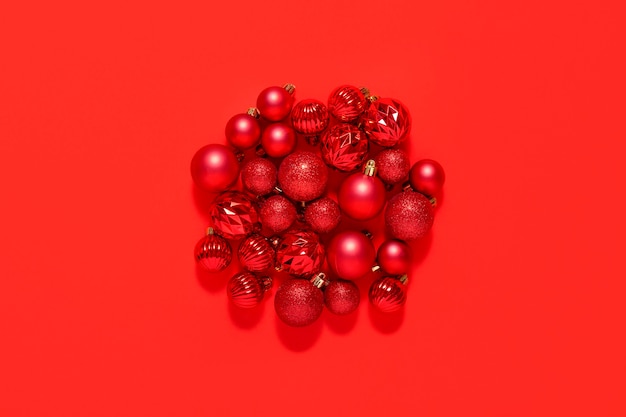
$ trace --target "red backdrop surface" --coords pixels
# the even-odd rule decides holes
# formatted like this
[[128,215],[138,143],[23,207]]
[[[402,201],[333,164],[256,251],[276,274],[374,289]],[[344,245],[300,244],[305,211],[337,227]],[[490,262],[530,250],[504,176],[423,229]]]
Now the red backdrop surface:
[[[0,6],[0,340],[0,416],[308,416],[399,415],[426,416],[626,416],[624,314],[625,111],[624,14],[619,1],[358,1],[180,2],[163,3],[5,2]],[[262,88],[288,81],[298,85],[297,97],[325,99],[334,86],[345,83],[368,86],[379,94],[402,99],[414,115],[410,157],[438,159],[447,170],[445,196],[430,236],[418,249],[404,313],[386,319],[370,310],[365,299],[356,315],[339,320],[326,312],[313,327],[293,330],[276,321],[271,296],[260,310],[246,315],[230,307],[224,294],[225,279],[211,280],[196,271],[191,250],[208,223],[189,176],[189,162],[196,149],[209,142],[224,142],[223,129],[229,117],[251,105]]]

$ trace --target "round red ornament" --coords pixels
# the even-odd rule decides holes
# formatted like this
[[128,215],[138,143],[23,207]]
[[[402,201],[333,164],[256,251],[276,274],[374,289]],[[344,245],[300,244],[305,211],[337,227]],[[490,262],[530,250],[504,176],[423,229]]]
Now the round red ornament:
[[359,88],[349,85],[342,85],[333,90],[330,95],[328,101],[328,108],[330,112],[334,117],[343,122],[353,122],[362,114],[366,107],[367,103],[365,96]]
[[361,166],[368,153],[368,142],[365,136],[359,128],[353,125],[345,123],[341,123],[334,126],[323,135],[321,142],[321,151],[324,162],[330,166],[345,172],[349,172],[354,170]]
[[382,270],[391,275],[400,275],[405,274],[409,271],[411,264],[411,253],[409,245],[405,242],[397,239],[389,239],[381,244],[377,252],[377,261]]
[[362,120],[362,126],[371,141],[383,147],[392,147],[403,141],[409,135],[411,128],[411,117],[407,108],[399,101],[395,99],[371,97],[371,104],[364,114]]
[[225,269],[230,263],[232,259],[232,250],[230,244],[223,238],[214,234],[214,229],[209,226],[206,236],[199,240],[195,246],[194,255],[197,262],[208,271],[215,272]]
[[311,231],[305,230],[296,230],[287,232],[280,238],[276,241],[276,259],[277,267],[292,275],[299,276],[309,276],[320,270],[324,261],[325,252],[317,234]]
[[391,235],[396,238],[401,240],[408,241],[418,239],[426,235],[432,226],[434,219],[434,211],[431,202],[423,194],[407,190],[396,195],[389,200],[385,213],[385,220],[387,228]]
[[256,208],[250,199],[240,192],[234,191],[228,191],[219,195],[215,200],[210,211],[211,218],[213,222],[215,231],[222,236],[228,239],[239,239],[249,234],[258,228],[258,216]]
[[238,249],[238,258],[242,267],[248,271],[257,272],[263,271],[274,266],[275,251],[274,248],[266,238],[258,234],[252,234],[244,240],[241,243]]
[[343,280],[334,280],[329,282],[324,291],[324,301],[326,306],[331,313],[339,315],[346,315],[356,310],[360,302],[360,295],[358,287],[351,281]]
[[343,181],[339,189],[338,196],[339,206],[344,213],[356,220],[368,220],[378,215],[385,205],[386,191],[383,183],[375,176],[376,172],[375,162],[369,159],[362,173],[356,173],[351,175]]
[[278,181],[281,188],[286,196],[296,201],[303,202],[310,201],[321,196],[324,193],[328,179],[328,169],[321,158],[314,153],[305,151],[295,151],[284,159],[281,163],[278,170]]
[[405,151],[400,149],[385,149],[377,154],[374,158],[376,164],[378,177],[384,182],[391,185],[401,182],[406,178],[409,173],[410,167],[410,162],[409,157]]
[[344,231],[335,235],[328,245],[326,254],[329,266],[337,276],[344,279],[353,280],[360,278],[370,272],[375,261],[376,253],[371,240],[362,233],[354,231]]
[[292,108],[291,117],[293,127],[298,133],[302,134],[311,145],[316,145],[319,140],[318,135],[325,130],[329,122],[329,114],[326,106],[321,101],[314,99],[307,99],[299,102]]
[[381,312],[388,313],[394,312],[400,310],[406,301],[406,294],[405,287],[407,279],[406,274],[398,279],[390,277],[383,277],[377,280],[371,285],[368,296],[371,304]]
[[226,146],[219,144],[211,144],[205,146],[198,150],[192,159],[191,164],[191,175],[196,185],[200,188],[210,192],[220,192],[225,190],[231,186],[237,179],[240,167],[236,156],[232,149]]
[[293,98],[292,96],[295,90],[295,86],[291,84],[287,84],[283,87],[274,86],[264,89],[259,95],[257,99],[257,107],[262,117],[269,121],[275,122],[282,120],[288,116],[291,110],[293,103]]
[[265,154],[271,157],[280,158],[289,154],[296,148],[296,136],[294,131],[291,127],[284,123],[272,123],[266,127],[261,136],[261,146]]
[[323,197],[307,205],[304,212],[304,221],[310,226],[312,230],[318,233],[327,233],[331,231],[339,224],[341,217],[341,212],[337,203],[333,200],[327,197]]
[[281,233],[289,228],[295,221],[297,217],[297,213],[296,209],[291,201],[281,195],[275,195],[268,198],[262,205],[260,211],[260,222],[267,230],[273,234]]
[[430,197],[435,197],[441,190],[445,181],[445,174],[442,166],[436,161],[429,159],[425,159],[416,162],[411,169],[409,175],[409,181],[411,186],[414,190],[422,193]]
[[250,272],[240,272],[231,277],[227,286],[227,293],[228,297],[235,306],[242,308],[252,308],[257,306],[263,298],[265,293],[271,288],[272,280],[269,276],[258,276]]
[[258,111],[252,107],[248,112],[235,115],[227,122],[225,129],[226,138],[230,144],[239,149],[247,149],[256,145],[259,140],[261,133],[260,125],[257,119],[258,117]]
[[310,280],[300,279],[291,279],[284,282],[276,292],[274,299],[275,310],[279,318],[285,323],[290,326],[297,327],[301,327],[309,325],[316,321],[322,313],[324,301],[324,296],[320,288],[326,283],[324,273],[319,273]]
[[246,163],[241,170],[241,176],[243,187],[248,191],[257,196],[265,195],[271,192],[275,188],[277,181],[277,167],[270,161],[263,158],[255,158]]

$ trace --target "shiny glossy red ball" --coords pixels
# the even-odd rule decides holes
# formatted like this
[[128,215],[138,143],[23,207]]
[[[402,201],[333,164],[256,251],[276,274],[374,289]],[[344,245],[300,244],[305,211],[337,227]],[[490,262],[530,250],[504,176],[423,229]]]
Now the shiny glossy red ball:
[[230,244],[223,238],[215,234],[212,228],[209,228],[207,235],[198,241],[195,247],[194,256],[197,262],[205,269],[210,272],[217,272],[226,268],[230,263],[232,259],[232,250]]
[[407,108],[398,100],[387,98],[380,98],[371,102],[370,106],[363,115],[362,122],[362,126],[366,133],[370,141],[384,147],[391,147],[397,145],[407,138],[410,132],[412,123],[410,114]]
[[413,189],[429,196],[432,197],[436,196],[441,190],[445,181],[445,174],[442,166],[436,161],[428,159],[424,159],[415,163],[411,169],[409,175],[409,181]]
[[343,213],[356,220],[367,220],[372,218],[379,214],[385,205],[386,199],[386,192],[385,187],[381,180],[374,175],[372,176],[361,173],[354,173],[345,179],[340,186],[338,194],[338,203]]
[[377,154],[374,158],[376,164],[378,177],[384,182],[392,185],[401,182],[407,178],[410,168],[410,160],[406,151],[399,149],[385,149]]
[[280,158],[289,154],[296,148],[296,136],[294,130],[286,124],[282,123],[274,123],[267,126],[263,132],[261,138],[261,145],[266,154],[271,157]]
[[317,234],[308,230],[293,230],[287,232],[278,240],[276,250],[276,262],[278,267],[289,274],[300,277],[308,277],[320,271],[324,262],[325,252]]
[[354,231],[343,231],[335,235],[328,245],[326,254],[329,266],[338,277],[349,280],[354,280],[362,277],[369,273],[375,261],[376,252],[370,239],[362,233]]
[[295,221],[297,217],[297,212],[295,207],[291,201],[281,195],[275,195],[268,198],[262,205],[260,211],[260,221],[264,228],[273,234],[281,233],[289,228]]
[[390,277],[382,277],[374,282],[371,286],[368,295],[368,297],[372,305],[381,312],[388,313],[394,312],[400,310],[406,301],[406,286],[398,279]]
[[191,175],[196,185],[203,190],[211,192],[220,192],[225,190],[235,183],[239,174],[240,165],[232,149],[226,146],[219,144],[210,144],[199,149],[193,157],[191,163]]
[[426,235],[432,226],[434,219],[434,211],[431,202],[421,193],[410,191],[405,191],[396,195],[389,200],[385,213],[385,220],[388,231],[395,238],[406,241],[418,239]]
[[343,122],[354,122],[363,112],[367,105],[366,98],[360,89],[354,86],[346,85],[342,85],[331,92],[328,101],[328,108],[330,112],[334,117]]
[[236,239],[243,238],[257,229],[259,225],[257,209],[251,200],[242,193],[237,191],[228,191],[219,195],[214,201],[210,210],[210,214],[214,227],[216,233],[228,239]]
[[276,292],[274,299],[275,309],[278,317],[289,326],[300,327],[309,325],[316,321],[322,313],[324,301],[324,297],[322,291],[307,280],[303,279],[291,279],[284,282]]
[[307,99],[299,102],[294,106],[291,113],[291,117],[293,128],[299,133],[305,136],[311,144],[317,143],[317,136],[327,128],[329,121],[329,114],[326,105],[320,101],[315,99]]
[[340,123],[329,129],[321,138],[321,152],[324,162],[330,166],[345,172],[353,171],[359,168],[363,163],[367,155],[369,148],[368,141],[363,132],[357,127],[353,125],[345,123]]
[[377,252],[377,261],[382,270],[387,273],[393,275],[401,275],[409,272],[411,265],[411,251],[409,246],[406,242],[396,239],[389,239],[381,244]]
[[337,203],[333,200],[327,197],[323,197],[307,205],[304,212],[304,218],[306,223],[310,226],[312,230],[318,233],[327,233],[333,230],[339,223],[341,219],[341,212]]
[[274,248],[266,238],[258,234],[252,234],[244,240],[241,243],[238,249],[238,259],[242,267],[248,271],[257,272],[266,270],[274,266],[275,260],[275,252]]
[[281,163],[278,170],[278,182],[285,195],[293,200],[301,202],[310,201],[319,197],[324,193],[328,180],[328,169],[321,158],[314,153],[305,151],[295,151],[284,159]]
[[246,113],[242,113],[234,116],[227,122],[225,129],[226,138],[231,145],[239,149],[247,149],[256,145],[260,139],[261,131],[259,123],[257,119],[251,115]]
[[287,89],[283,87],[273,86],[265,89],[260,93],[257,99],[257,108],[264,119],[274,122],[282,120],[288,116],[291,110],[293,103],[293,97]]
[[328,286],[324,289],[324,297],[325,305],[331,313],[339,315],[346,315],[356,310],[360,302],[360,295],[358,287],[351,281],[343,280],[334,280],[329,282]]
[[257,196],[265,195],[271,192],[275,187],[277,183],[277,167],[270,161],[263,158],[255,158],[246,163],[241,170],[241,176],[243,187],[251,193]]
[[261,302],[266,292],[272,286],[272,278],[265,276],[258,276],[250,272],[241,272],[234,275],[229,281],[227,287],[227,296],[235,306],[242,308],[254,308]]

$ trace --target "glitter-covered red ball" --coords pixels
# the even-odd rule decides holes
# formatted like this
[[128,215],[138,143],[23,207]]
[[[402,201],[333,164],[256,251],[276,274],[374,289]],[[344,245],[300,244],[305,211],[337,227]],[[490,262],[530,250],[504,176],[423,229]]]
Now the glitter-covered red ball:
[[396,195],[390,199],[385,210],[385,220],[388,231],[395,238],[406,241],[416,240],[426,235],[432,226],[434,221],[434,211],[431,202],[423,194],[407,190]]
[[406,151],[399,149],[385,149],[377,154],[374,158],[376,164],[378,177],[384,182],[391,185],[401,182],[408,177],[410,167],[410,161]]
[[296,209],[291,201],[281,195],[275,195],[268,198],[262,205],[260,211],[260,221],[264,228],[272,234],[276,234],[281,233],[289,228],[295,221],[297,217],[297,213]]
[[328,286],[324,289],[324,301],[326,306],[331,313],[339,315],[346,315],[356,310],[360,302],[360,295],[358,287],[351,281],[343,280],[334,280],[329,282]]
[[277,180],[277,170],[275,165],[267,159],[261,158],[255,158],[244,165],[241,171],[241,177],[244,188],[251,193],[258,196],[264,195],[270,193],[275,188]]
[[279,318],[285,323],[290,326],[297,327],[301,327],[309,325],[316,321],[322,313],[324,301],[324,297],[322,291],[307,280],[303,279],[291,279],[284,282],[276,292],[274,299],[275,310]]
[[328,264],[335,274],[341,278],[349,280],[354,280],[362,277],[370,271],[375,262],[376,252],[371,240],[361,232],[351,231],[343,231],[335,235],[328,245],[326,255],[328,260]]
[[209,272],[216,272],[225,269],[230,263],[232,259],[232,250],[230,244],[223,238],[215,234],[213,228],[209,228],[206,236],[199,240],[196,245],[194,251],[194,257],[199,264]]
[[272,280],[269,276],[258,276],[250,272],[240,272],[231,277],[227,285],[227,296],[235,306],[242,308],[251,308],[256,307],[260,303],[268,289],[271,288]]
[[310,201],[321,196],[325,191],[328,180],[328,168],[320,157],[313,152],[303,151],[295,151],[284,159],[281,163],[278,170],[278,182],[285,195],[293,200],[303,202]]
[[258,234],[253,234],[242,241],[238,249],[238,259],[242,267],[248,271],[257,272],[266,270],[274,266],[275,250],[269,241],[264,237]]
[[337,203],[333,200],[327,197],[323,197],[307,205],[304,212],[304,218],[306,223],[310,226],[312,230],[318,233],[328,233],[337,227],[341,219],[341,212]]

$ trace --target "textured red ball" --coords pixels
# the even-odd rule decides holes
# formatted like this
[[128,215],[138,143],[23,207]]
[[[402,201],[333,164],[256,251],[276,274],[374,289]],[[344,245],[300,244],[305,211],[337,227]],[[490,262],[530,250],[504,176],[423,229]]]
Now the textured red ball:
[[194,254],[196,261],[209,272],[216,272],[225,269],[230,263],[232,259],[232,250],[230,244],[223,238],[214,234],[213,228],[209,228],[207,235],[198,241],[195,247]]
[[358,287],[351,281],[343,280],[332,280],[324,290],[324,297],[325,305],[331,313],[339,315],[346,315],[356,310],[360,302],[360,295]]
[[385,220],[388,230],[393,237],[401,240],[408,241],[418,239],[426,235],[432,226],[434,219],[434,211],[431,202],[421,193],[410,191],[404,191],[391,198],[385,211]]
[[392,147],[402,142],[409,135],[412,123],[410,114],[407,108],[398,100],[387,98],[380,98],[371,102],[370,106],[363,115],[362,122],[362,126],[371,141],[383,147]]
[[327,233],[333,230],[339,223],[341,219],[341,212],[337,203],[333,200],[327,197],[323,197],[307,205],[304,212],[304,218],[306,223],[310,226],[312,230],[318,233]]
[[257,119],[251,115],[246,113],[242,113],[234,116],[227,122],[225,129],[226,138],[230,144],[239,149],[246,149],[255,146],[260,139],[261,131],[259,123]]
[[277,266],[291,275],[303,277],[310,276],[320,271],[324,262],[325,252],[317,234],[308,230],[293,230],[285,233],[277,242],[276,255],[276,260]]
[[377,252],[377,261],[382,270],[391,275],[400,275],[405,274],[409,271],[411,264],[411,251],[409,246],[406,242],[396,239],[389,239],[381,244]]
[[385,187],[381,180],[374,175],[369,175],[362,173],[354,173],[344,180],[339,189],[338,196],[338,202],[342,211],[350,217],[356,220],[367,220],[372,218],[379,214],[385,205],[386,199],[386,192]]
[[400,149],[385,149],[377,154],[374,158],[376,164],[378,177],[384,182],[392,185],[403,181],[408,176],[410,168],[410,162],[409,157],[405,151]]
[[257,107],[262,117],[273,122],[282,120],[288,116],[291,110],[293,103],[293,97],[289,90],[294,91],[290,88],[288,89],[284,87],[273,86],[265,89],[260,93],[257,99]]
[[263,158],[255,158],[244,165],[241,171],[241,177],[244,188],[253,194],[257,196],[268,194],[275,188],[277,181],[277,167],[270,161]]
[[296,151],[285,158],[279,166],[278,175],[278,182],[285,195],[294,200],[302,202],[310,201],[321,196],[324,192],[328,181],[328,169],[321,158],[314,153],[305,151]]
[[196,185],[200,188],[210,192],[220,192],[225,190],[231,186],[237,179],[240,167],[237,159],[232,149],[220,144],[211,144],[205,146],[198,150],[192,159],[191,164],[191,175]]
[[241,243],[238,249],[238,259],[242,267],[248,271],[257,272],[263,271],[274,266],[275,251],[274,248],[268,240],[259,234],[252,234],[244,240]]
[[261,145],[266,154],[275,158],[281,158],[291,153],[296,148],[296,136],[294,130],[286,124],[282,123],[274,123],[267,126],[263,132],[261,138]]
[[257,306],[262,300],[266,291],[271,288],[272,278],[265,276],[261,277],[249,272],[241,272],[234,275],[229,281],[227,287],[227,295],[233,304],[241,308],[252,308]]
[[349,85],[342,85],[333,90],[330,95],[328,101],[328,108],[331,114],[339,120],[343,122],[351,122],[356,120],[363,112],[365,110],[367,101],[362,91],[357,87]]
[[213,222],[215,231],[222,236],[228,239],[238,239],[246,236],[254,231],[258,228],[258,214],[256,208],[250,199],[243,194],[237,191],[228,191],[219,195],[214,201],[210,211],[210,215]]
[[323,309],[324,297],[322,291],[307,280],[301,279],[291,279],[284,282],[276,292],[274,299],[275,309],[278,317],[285,323],[290,326],[299,327],[310,325],[318,319],[321,314]]
[[360,278],[370,272],[375,260],[376,252],[370,239],[362,233],[354,231],[344,231],[335,235],[328,245],[326,254],[329,266],[338,277],[345,279],[352,280]]
[[326,106],[321,101],[314,99],[307,99],[299,102],[294,106],[291,115],[292,124],[294,129],[299,133],[305,136],[310,143],[315,144],[317,140],[317,135],[324,131],[328,125],[329,121],[329,114]]
[[386,313],[394,312],[400,310],[406,301],[406,295],[405,284],[398,279],[390,277],[382,277],[374,282],[371,286],[368,295],[368,297],[372,305],[380,311]]
[[280,233],[288,229],[295,221],[297,217],[297,212],[292,202],[280,195],[276,195],[268,198],[262,205],[260,211],[260,223],[269,231],[275,234]]
[[323,135],[321,141],[321,151],[323,160],[330,166],[345,172],[353,171],[361,166],[367,156],[369,148],[368,141],[363,132],[357,127],[353,125],[345,123],[341,123],[334,126]]
[[445,181],[445,174],[442,166],[436,161],[428,159],[424,159],[415,163],[411,169],[409,175],[409,180],[411,187],[415,190],[432,197],[436,196],[441,190]]

